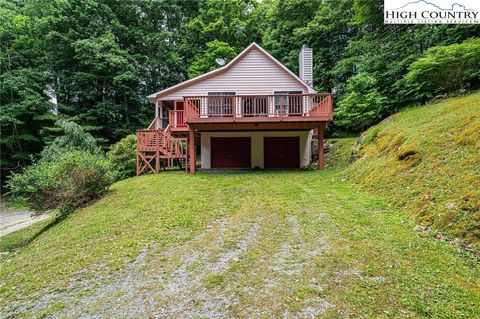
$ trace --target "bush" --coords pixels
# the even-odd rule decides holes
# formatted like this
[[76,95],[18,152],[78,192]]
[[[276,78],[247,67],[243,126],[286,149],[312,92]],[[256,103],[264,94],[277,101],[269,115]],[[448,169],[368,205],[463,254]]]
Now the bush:
[[26,199],[30,207],[38,213],[42,213],[48,210],[57,209],[63,214],[68,213],[92,200],[98,198],[106,192],[108,186],[111,182],[110,174],[108,170],[109,166],[107,161],[102,155],[96,155],[83,151],[71,151],[60,155],[54,162],[39,162],[30,166],[22,173],[14,174],[8,182],[9,194],[14,197]]
[[136,171],[136,136],[133,134],[127,136],[115,144],[111,146],[109,152],[107,153],[107,157],[109,161],[112,172],[112,175],[115,180],[119,180],[127,178],[135,175]]
[[455,44],[447,46],[439,46],[430,48],[423,57],[411,64],[409,71],[405,78],[412,85],[416,85],[420,91],[424,91],[431,92],[432,95],[439,93],[450,92],[470,86],[476,80],[480,77],[480,39],[476,38],[459,44]]
[[94,138],[91,134],[84,132],[82,127],[74,122],[69,121],[59,120],[54,124],[63,131],[64,135],[57,137],[51,144],[44,148],[41,154],[41,162],[50,162],[54,161],[66,152],[77,150],[84,151],[95,155],[99,155],[103,154],[102,150],[98,147]]

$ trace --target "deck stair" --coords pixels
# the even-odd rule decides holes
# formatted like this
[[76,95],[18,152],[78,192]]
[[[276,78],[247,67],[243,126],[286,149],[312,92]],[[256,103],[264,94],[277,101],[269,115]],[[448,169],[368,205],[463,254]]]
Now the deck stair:
[[141,130],[137,131],[137,161],[136,174],[138,175],[149,172],[158,173],[160,169],[172,166],[177,162],[181,169],[183,168],[187,168],[188,155],[187,150],[187,138],[173,137],[170,133],[168,127],[165,129],[155,129],[155,126],[151,126],[157,121],[155,119],[147,130]]

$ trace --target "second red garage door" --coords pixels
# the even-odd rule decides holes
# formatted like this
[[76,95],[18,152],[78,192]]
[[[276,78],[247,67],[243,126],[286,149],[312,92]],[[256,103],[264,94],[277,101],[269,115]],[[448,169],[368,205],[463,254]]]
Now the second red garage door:
[[265,168],[297,168],[300,166],[299,145],[299,136],[295,137],[264,137],[264,164]]
[[211,168],[251,168],[251,142],[250,137],[211,137]]

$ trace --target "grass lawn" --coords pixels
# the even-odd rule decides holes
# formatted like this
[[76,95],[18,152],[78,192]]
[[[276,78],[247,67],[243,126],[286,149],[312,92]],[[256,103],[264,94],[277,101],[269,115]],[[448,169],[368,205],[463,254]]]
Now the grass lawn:
[[114,184],[106,196],[92,205],[74,213],[65,220],[47,230],[26,246],[2,256],[1,273],[2,317],[84,317],[95,314],[105,318],[133,317],[196,318],[313,318],[379,318],[475,318],[480,312],[480,268],[475,256],[433,238],[430,234],[417,231],[404,212],[380,198],[366,193],[344,179],[339,168],[330,166],[326,171],[301,171],[187,175],[176,171],[133,178]]
[[347,173],[366,188],[399,204],[422,224],[430,226],[451,238],[458,238],[470,244],[474,250],[480,251],[480,92],[469,95],[445,100],[406,110],[394,115],[391,120],[370,128],[366,133],[358,153],[359,159],[348,168]]

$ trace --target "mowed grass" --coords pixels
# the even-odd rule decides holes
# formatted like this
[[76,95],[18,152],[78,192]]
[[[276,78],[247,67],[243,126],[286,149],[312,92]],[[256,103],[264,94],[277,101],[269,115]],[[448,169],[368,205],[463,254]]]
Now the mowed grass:
[[422,224],[430,226],[451,238],[457,238],[472,244],[475,249],[480,251],[480,92],[468,96],[453,98],[403,111],[393,116],[391,120],[373,127],[366,132],[358,151],[358,159],[347,170],[347,176],[370,190],[399,204]]
[[[228,285],[239,300],[225,311],[232,317],[261,317],[249,312],[252,308],[268,310],[270,317],[280,316],[286,311],[294,312],[301,308],[304,302],[314,297],[323,298],[331,305],[321,316],[332,318],[384,317],[475,318],[480,312],[480,269],[475,256],[415,230],[415,226],[404,212],[380,198],[367,194],[344,179],[338,168],[324,171],[308,171],[202,174],[194,176],[173,172],[136,177],[116,183],[104,198],[74,213],[39,236],[26,246],[3,256],[1,265],[2,293],[1,306],[10,312],[21,303],[33,302],[48,292],[67,290],[70,282],[101,274],[116,274],[133,262],[142,250],[159,253],[186,243],[218,220],[228,219],[231,229],[235,224],[258,223],[258,230],[254,242],[238,260],[229,261],[228,271],[218,274],[209,274],[200,283],[215,296]],[[297,275],[286,276],[274,298],[278,303],[272,310],[272,300],[260,294],[248,295],[245,291],[256,291],[267,278],[276,278],[271,266],[283,243],[290,242],[293,248],[300,237],[305,249],[321,248],[321,253],[312,257],[302,253],[283,258],[292,261],[290,265],[307,264]],[[21,317],[52,316],[66,305],[59,304],[40,313],[24,311],[16,314]],[[224,246],[236,247],[238,230],[226,235]],[[294,239],[288,224],[289,217],[298,222],[299,233]],[[170,259],[161,258],[153,263],[154,267],[169,267]],[[74,301],[79,292],[69,290],[70,298]],[[311,283],[319,283],[321,290],[311,288]]]

